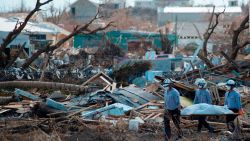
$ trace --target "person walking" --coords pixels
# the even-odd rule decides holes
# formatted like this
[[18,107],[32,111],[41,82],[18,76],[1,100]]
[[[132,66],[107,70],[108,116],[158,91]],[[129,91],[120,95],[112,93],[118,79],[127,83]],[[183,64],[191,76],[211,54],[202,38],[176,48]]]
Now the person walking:
[[171,134],[170,119],[171,118],[176,127],[178,131],[178,138],[181,138],[182,136],[182,132],[180,126],[180,106],[181,108],[180,101],[180,93],[174,88],[173,87],[173,83],[171,79],[167,79],[163,81],[163,86],[165,90],[164,96],[164,100],[165,104],[164,103],[165,108],[164,117],[164,123],[165,137],[165,141],[167,141],[171,138]]
[[[195,96],[193,104],[198,104],[203,103],[212,104],[212,99],[209,91],[206,87],[207,83],[205,80],[206,79],[200,78],[202,79],[198,79],[198,81],[196,83],[198,87],[198,88],[195,92]],[[206,120],[207,117],[202,115],[203,116],[198,116],[198,125],[197,132],[201,132],[201,130],[203,126],[209,130],[209,132],[214,132],[214,128],[212,128]]]
[[[238,114],[241,108],[241,98],[239,93],[235,90],[236,84],[237,83],[233,80],[229,80],[226,82],[227,92],[226,91],[225,96],[224,105],[225,105],[232,111],[237,114]],[[227,127],[229,131],[233,132],[235,130],[234,119],[238,116],[236,115],[227,115],[226,118]]]

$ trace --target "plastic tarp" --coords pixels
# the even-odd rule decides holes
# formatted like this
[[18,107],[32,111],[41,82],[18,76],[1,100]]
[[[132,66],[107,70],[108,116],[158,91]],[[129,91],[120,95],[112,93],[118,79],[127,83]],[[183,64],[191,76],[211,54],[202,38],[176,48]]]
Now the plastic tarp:
[[181,115],[185,116],[196,115],[220,115],[235,114],[232,111],[227,108],[227,106],[222,106],[212,105],[204,103],[200,103],[202,104],[196,104],[189,106],[185,108],[181,111]]
[[124,113],[133,109],[133,108],[129,106],[119,103],[114,103],[114,104],[94,110],[82,112],[82,116],[86,118],[89,118],[94,119],[96,115],[98,115],[97,118],[99,115],[103,115],[108,116],[106,115],[121,116],[126,114]]

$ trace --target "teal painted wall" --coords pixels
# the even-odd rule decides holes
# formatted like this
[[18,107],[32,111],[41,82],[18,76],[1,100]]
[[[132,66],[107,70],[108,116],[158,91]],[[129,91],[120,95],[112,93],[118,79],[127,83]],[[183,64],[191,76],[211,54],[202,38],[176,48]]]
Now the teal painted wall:
[[[128,50],[128,41],[137,41],[141,39],[139,38],[144,38],[144,39],[152,41],[153,46],[160,48],[161,48],[161,44],[160,35],[159,33],[145,32],[126,31],[109,31],[108,33],[107,31],[105,38],[107,38],[113,43],[119,45],[119,47],[120,47],[125,50]],[[100,33],[102,32],[90,35],[83,34],[74,36],[74,48],[94,47],[102,46],[103,41],[103,37],[104,33]],[[173,46],[175,42],[176,39],[177,41],[176,35],[171,34],[167,36],[170,41],[173,41]]]

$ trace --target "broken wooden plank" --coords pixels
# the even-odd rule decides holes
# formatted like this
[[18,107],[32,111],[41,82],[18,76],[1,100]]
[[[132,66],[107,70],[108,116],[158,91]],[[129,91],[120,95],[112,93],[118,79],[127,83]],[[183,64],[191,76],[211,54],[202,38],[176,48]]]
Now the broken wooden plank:
[[161,116],[162,114],[163,116],[163,113],[159,113],[157,114],[153,117],[151,118],[154,119]]
[[22,108],[24,106],[21,104],[18,104],[14,105],[7,105],[3,106],[3,108],[16,109]]
[[178,88],[184,89],[185,90],[191,92],[195,91],[195,87],[191,87],[177,81],[174,81],[174,86]]
[[2,114],[11,110],[12,109],[1,109],[0,112],[0,114]]
[[36,101],[40,99],[39,97],[30,93],[19,89],[15,89],[15,95],[18,96],[26,97],[26,98]]
[[141,118],[145,117],[145,115],[134,110],[131,110],[130,114],[130,118],[131,120],[132,116],[141,117],[143,117]]
[[154,114],[156,113],[152,113],[145,118],[142,120],[146,120],[156,115]]
[[49,98],[47,98],[46,101],[46,105],[53,108],[60,110],[67,111],[67,110],[66,106]]

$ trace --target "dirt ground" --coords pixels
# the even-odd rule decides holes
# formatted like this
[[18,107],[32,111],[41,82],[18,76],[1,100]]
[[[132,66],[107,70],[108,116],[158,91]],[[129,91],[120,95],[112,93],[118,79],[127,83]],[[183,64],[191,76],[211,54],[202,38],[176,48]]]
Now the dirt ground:
[[[84,123],[79,120],[72,120],[69,122],[64,123],[60,122],[57,123],[49,121],[50,124],[40,124],[41,126],[37,126],[37,123],[40,123],[40,120],[9,120],[11,121],[0,122],[0,141],[163,141],[163,130],[161,124],[157,125],[148,123],[141,126],[139,132],[129,131],[128,126],[125,122],[121,121],[116,124],[116,126],[113,126],[107,123],[97,124],[90,124]],[[178,141],[233,141],[237,139],[243,141],[250,141],[250,134],[244,133],[239,133],[237,138],[236,135],[226,131],[226,127],[223,123],[221,126],[216,126],[217,129],[221,130],[221,132],[215,133],[210,133],[205,129],[200,133],[196,133],[196,126],[182,128],[184,135],[182,139],[178,139]],[[173,128],[172,133],[172,139],[170,140],[176,141],[177,136],[175,128]]]
[[[27,133],[7,134],[2,133],[0,137],[0,141],[164,141],[162,132],[156,133],[137,133],[130,131],[118,131],[105,129],[97,130],[89,128],[85,128],[80,131],[81,132],[60,133],[53,131],[52,133],[48,134],[39,129]],[[178,141],[232,141],[237,139],[233,139],[228,135],[220,133],[209,133],[205,131],[201,133],[192,132],[188,133],[185,133],[183,138],[182,139],[178,139]],[[240,140],[250,141],[250,135],[244,134],[244,138]],[[177,140],[176,138],[176,134],[174,132],[172,140]]]

